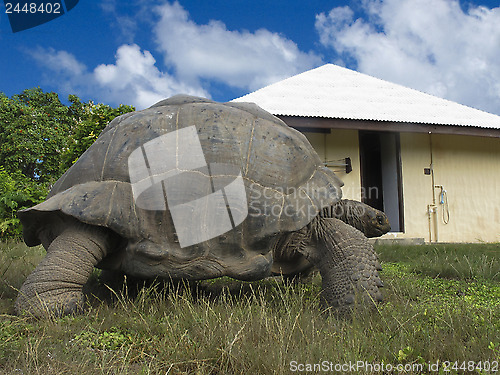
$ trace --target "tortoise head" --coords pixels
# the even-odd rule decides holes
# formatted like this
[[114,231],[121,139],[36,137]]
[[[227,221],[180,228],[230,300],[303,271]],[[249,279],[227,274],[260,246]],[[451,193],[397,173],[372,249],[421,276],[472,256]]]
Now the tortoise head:
[[364,232],[367,237],[378,237],[390,231],[391,227],[389,220],[385,213],[370,206],[365,206],[365,212],[362,219],[364,228]]
[[333,206],[325,208],[322,213],[322,217],[335,217],[354,227],[364,233],[366,237],[378,237],[390,231],[391,227],[388,218],[385,213],[357,200],[342,199]]

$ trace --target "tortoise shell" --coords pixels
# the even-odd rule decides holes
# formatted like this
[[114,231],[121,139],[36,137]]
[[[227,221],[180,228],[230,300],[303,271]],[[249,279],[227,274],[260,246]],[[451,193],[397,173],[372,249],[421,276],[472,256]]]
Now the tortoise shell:
[[304,135],[254,104],[246,103],[217,103],[206,99],[179,95],[162,101],[145,110],[124,114],[109,123],[95,142],[55,184],[44,202],[18,213],[24,228],[25,242],[32,247],[42,242],[45,248],[68,226],[78,221],[108,228],[122,237],[119,246],[99,264],[100,268],[118,270],[139,277],[158,277],[205,279],[225,275],[244,280],[268,276],[272,263],[272,248],[279,234],[299,230],[308,224],[323,207],[336,203],[340,199],[342,182],[324,165]]

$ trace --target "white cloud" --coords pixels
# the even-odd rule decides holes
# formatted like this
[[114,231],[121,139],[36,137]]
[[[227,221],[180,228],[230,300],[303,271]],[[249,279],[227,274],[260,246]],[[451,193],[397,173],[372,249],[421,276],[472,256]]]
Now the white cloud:
[[178,2],[172,4],[168,3],[156,8],[160,18],[155,28],[155,33],[159,49],[164,53],[165,64],[174,68],[179,77],[189,82],[196,82],[200,80],[215,80],[233,87],[243,88],[254,90],[287,77],[309,69],[320,64],[321,60],[317,55],[311,52],[307,53],[300,51],[295,43],[279,34],[263,29],[253,32],[228,30],[223,22],[211,21],[205,25],[199,25],[190,20],[189,15]]
[[332,48],[346,59],[356,59],[359,71],[468,105],[492,112],[500,114],[500,31],[500,8],[489,9],[482,7],[470,7],[465,13],[456,0],[363,0],[362,5],[366,18],[355,19],[353,10],[348,7],[333,8],[328,14],[322,13],[316,16],[316,27],[323,45]]
[[58,51],[52,48],[45,48],[39,47],[31,51],[27,50],[26,53],[30,56],[43,68],[42,75],[44,81],[55,86],[65,94],[74,94],[80,91],[82,84],[85,85],[90,79],[87,68],[83,63],[79,62],[75,56],[65,51]]
[[[77,57],[65,51],[40,48],[30,53],[46,71],[45,77],[47,81],[67,93],[73,93],[90,96],[96,100],[110,102],[115,104],[122,103],[131,104],[139,108],[144,108],[161,99],[180,93],[210,97],[209,89],[212,82],[241,90],[254,90],[321,64],[321,58],[313,52],[306,53],[299,50],[295,43],[279,34],[263,29],[253,32],[228,30],[221,21],[211,21],[205,25],[199,25],[190,20],[189,15],[177,2],[173,3],[166,2],[159,6],[155,6],[154,16],[149,16],[146,25],[153,24],[153,38],[158,47],[157,56],[162,58],[168,71],[162,70],[151,52],[143,49],[136,44],[124,44],[118,47],[113,64],[100,64],[92,70],[78,61]],[[101,7],[104,12],[121,17],[116,0],[103,0]],[[137,20],[133,18],[133,22],[126,32],[122,30],[123,37],[127,39],[133,38],[138,28]],[[136,4],[140,16],[146,7],[146,2],[142,1]],[[146,8],[151,11],[150,4]]]
[[144,108],[149,106],[160,100],[179,93],[183,93],[201,96],[210,96],[207,92],[200,87],[195,87],[184,84],[168,74],[161,72],[155,65],[156,61],[149,51],[141,52],[140,46],[135,45],[123,45],[117,50],[116,57],[116,64],[100,65],[94,69],[93,74],[94,79],[101,87],[106,88],[109,92],[109,100],[132,103],[139,108]]
[[92,71],[88,71],[86,66],[78,61],[75,56],[65,51],[58,51],[40,48],[30,54],[51,73],[46,75],[46,79],[52,84],[56,85],[66,93],[76,93],[80,95],[91,95],[96,100],[114,103],[121,103],[134,105],[139,109],[148,107],[162,99],[181,93],[209,97],[208,93],[199,86],[184,84],[171,75],[161,72],[155,65],[156,61],[149,51],[141,51],[140,46],[134,45],[121,45],[116,52],[116,62],[112,64],[101,64]]
[[55,71],[61,74],[68,75],[82,75],[87,69],[85,65],[81,63],[71,54],[65,51],[57,51],[52,48],[44,49],[40,47],[32,51],[28,52],[34,59],[45,66],[52,67],[51,70]]

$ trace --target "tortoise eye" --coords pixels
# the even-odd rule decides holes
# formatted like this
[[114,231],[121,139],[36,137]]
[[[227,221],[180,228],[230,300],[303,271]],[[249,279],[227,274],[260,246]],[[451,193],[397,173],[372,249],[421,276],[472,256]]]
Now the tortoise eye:
[[383,223],[384,225],[384,221],[383,217],[379,216],[377,218],[378,223],[382,225]]

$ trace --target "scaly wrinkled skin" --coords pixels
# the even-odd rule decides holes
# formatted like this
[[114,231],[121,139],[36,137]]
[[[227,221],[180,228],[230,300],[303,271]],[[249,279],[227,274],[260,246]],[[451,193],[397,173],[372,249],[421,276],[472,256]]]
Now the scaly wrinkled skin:
[[22,286],[15,304],[15,309],[18,314],[28,314],[35,317],[46,317],[52,315],[64,315],[81,311],[84,304],[83,286],[87,281],[96,265],[102,260],[111,249],[115,239],[114,234],[107,229],[78,223],[68,227],[48,246],[47,255],[29,276]]
[[378,273],[382,269],[376,253],[365,235],[355,228],[337,219],[318,216],[310,224],[299,231],[287,234],[281,238],[274,250],[275,260],[275,274],[294,275],[307,270],[314,266],[318,268],[322,277],[322,306],[326,309],[333,308],[335,312],[341,315],[348,314],[357,294],[361,294],[369,305],[382,300],[382,296],[379,290],[383,285]]
[[366,303],[382,301],[382,296],[379,290],[383,285],[378,273],[381,267],[373,247],[361,232],[337,219],[319,218],[311,223],[312,233],[316,246],[306,248],[303,255],[320,270],[323,285],[322,300],[324,308],[337,308],[336,312],[343,314],[350,312],[350,305],[354,304],[356,293],[362,294]]
[[347,199],[342,199],[337,204],[323,209],[321,216],[328,218],[336,218],[350,225],[364,233],[367,238],[378,237],[390,231],[391,227],[388,218],[385,213],[361,202]]

